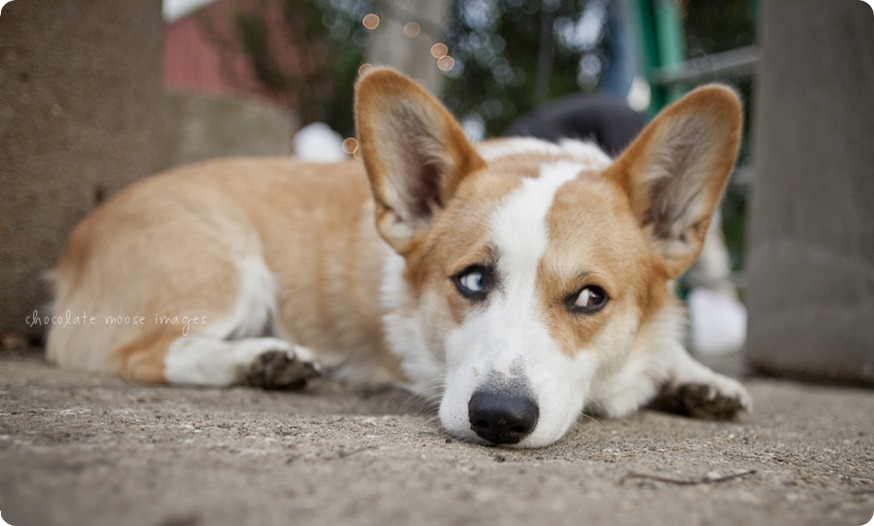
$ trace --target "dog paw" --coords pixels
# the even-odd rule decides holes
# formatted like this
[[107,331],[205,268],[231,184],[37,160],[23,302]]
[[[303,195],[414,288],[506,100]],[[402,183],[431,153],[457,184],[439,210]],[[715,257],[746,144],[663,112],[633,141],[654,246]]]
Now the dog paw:
[[715,420],[726,420],[736,418],[744,412],[748,413],[752,411],[752,403],[750,395],[740,383],[730,378],[720,375],[715,375],[711,381],[704,383],[685,383],[669,385],[664,388],[653,405],[654,408],[696,418]]
[[292,350],[269,350],[255,356],[249,365],[242,371],[241,380],[242,385],[257,386],[267,389],[299,389],[304,387],[309,380],[320,375],[320,365],[314,359],[308,349],[299,346]]

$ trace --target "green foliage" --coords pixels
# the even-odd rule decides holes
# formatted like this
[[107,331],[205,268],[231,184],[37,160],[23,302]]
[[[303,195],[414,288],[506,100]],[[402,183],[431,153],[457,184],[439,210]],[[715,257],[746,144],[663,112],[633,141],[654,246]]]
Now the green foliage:
[[[500,134],[512,119],[546,101],[574,91],[594,89],[604,56],[601,44],[602,32],[596,25],[588,41],[582,43],[573,30],[588,8],[594,6],[603,10],[604,0],[456,0],[453,4],[445,41],[457,66],[448,76],[444,99],[451,110],[462,117],[473,117],[483,122],[487,136]],[[273,98],[296,112],[304,123],[320,119],[344,135],[353,134],[352,89],[371,34],[360,23],[364,15],[374,10],[374,2],[357,0],[262,0],[253,8],[251,3],[237,3],[233,18],[233,36],[213,25],[211,33],[227,52],[242,54],[262,88]],[[581,59],[588,56],[589,76],[581,76]],[[283,15],[281,26],[271,19],[278,4]],[[288,60],[288,49],[299,52],[299,60]]]
[[281,92],[287,89],[291,80],[290,75],[286,74],[279,65],[272,48],[269,43],[267,27],[264,20],[260,15],[250,12],[239,12],[236,16],[236,25],[239,32],[242,47],[251,64],[257,79],[272,92]]
[[[482,122],[486,136],[499,135],[513,119],[547,101],[572,92],[595,90],[602,69],[609,60],[604,51],[606,0],[455,0],[452,5],[444,41],[457,66],[448,73],[443,100],[457,116]],[[234,35],[213,31],[226,49],[244,55],[260,85],[276,99],[297,113],[303,123],[321,120],[347,137],[354,133],[352,106],[353,87],[371,35],[360,23],[365,14],[375,11],[377,0],[262,0],[237,4],[233,20]],[[689,58],[754,43],[755,31],[750,0],[676,0],[681,4]],[[731,210],[724,211],[731,237],[742,237],[743,203],[736,203],[737,215]],[[750,109],[752,82],[737,83]],[[279,6],[280,25],[269,19]],[[748,140],[742,149],[742,159],[749,158]],[[297,60],[288,60],[288,49],[296,50]]]
[[565,1],[517,0],[456,0],[453,5],[446,42],[457,66],[450,72],[444,99],[447,105],[454,113],[463,117],[475,117],[483,122],[487,136],[499,135],[513,119],[546,101],[574,91],[594,88],[594,83],[581,87],[578,73],[581,57],[586,54],[601,59],[600,35],[582,44],[570,34],[587,5],[594,3],[586,0]]
[[698,0],[694,1],[686,0],[682,3],[688,53],[691,59],[706,54],[715,53],[753,44],[755,40],[755,23],[750,0]]
[[[262,91],[275,102],[295,112],[303,124],[322,120],[343,134],[353,134],[351,87],[354,83],[366,40],[362,35],[359,12],[367,7],[365,3],[347,0],[261,0],[257,2],[240,2],[231,5],[229,13],[201,18],[200,23],[202,29],[220,50],[226,63],[232,63],[235,57],[243,57]],[[236,74],[231,68],[226,68],[228,76]]]
[[365,52],[370,36],[368,31],[362,27],[361,21],[364,15],[372,11],[372,4],[366,1],[346,0],[315,0],[315,6],[320,14],[321,28],[326,36],[332,43],[334,51],[325,65],[338,89],[333,92],[331,99],[322,101],[325,109],[321,120],[346,137],[355,135],[353,109],[353,87],[357,79],[359,66],[364,62]]

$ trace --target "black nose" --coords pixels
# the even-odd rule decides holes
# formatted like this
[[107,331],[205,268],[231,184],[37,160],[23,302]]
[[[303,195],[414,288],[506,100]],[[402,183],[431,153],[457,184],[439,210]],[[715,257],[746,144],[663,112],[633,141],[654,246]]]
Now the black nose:
[[480,437],[494,444],[515,444],[531,433],[537,422],[539,415],[539,409],[535,400],[525,393],[517,393],[495,390],[483,389],[475,391],[470,400],[468,407],[471,429]]

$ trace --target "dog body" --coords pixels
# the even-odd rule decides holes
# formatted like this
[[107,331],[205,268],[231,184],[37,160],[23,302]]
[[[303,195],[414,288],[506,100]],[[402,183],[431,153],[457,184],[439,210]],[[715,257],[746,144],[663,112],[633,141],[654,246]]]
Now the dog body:
[[553,144],[532,139],[504,139],[471,146],[448,111],[412,81],[388,69],[366,74],[357,88],[356,118],[365,164],[312,165],[285,159],[227,159],[183,167],[136,184],[109,201],[76,228],[56,269],[55,312],[88,313],[100,326],[53,326],[46,346],[49,359],[65,366],[117,374],[134,381],[222,386],[244,384],[272,387],[301,385],[318,372],[359,383],[400,383],[424,397],[440,397],[440,422],[453,436],[477,442],[538,447],[560,439],[585,409],[615,417],[631,413],[661,392],[679,398],[687,411],[702,416],[728,417],[751,406],[743,386],[696,363],[682,347],[684,312],[670,291],[671,284],[695,259],[737,150],[740,122],[737,98],[720,86],[697,90],[658,117],[615,162],[594,146],[576,142]]

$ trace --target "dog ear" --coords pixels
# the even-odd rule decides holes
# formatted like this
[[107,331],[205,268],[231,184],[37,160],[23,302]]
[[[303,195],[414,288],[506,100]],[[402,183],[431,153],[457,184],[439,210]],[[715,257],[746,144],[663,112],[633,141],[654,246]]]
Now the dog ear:
[[382,237],[399,253],[404,254],[412,247],[417,236],[427,228],[434,213],[450,199],[464,177],[486,166],[456,121],[441,103],[408,77],[388,68],[378,68],[366,74],[357,84],[355,107],[357,133],[376,205],[377,227]]
[[673,278],[682,274],[698,257],[711,219],[735,160],[741,135],[741,106],[737,95],[727,87],[711,85],[694,90],[659,114],[618,158],[604,175],[617,181],[629,195],[633,211],[650,240],[654,253],[661,259],[668,274]]

